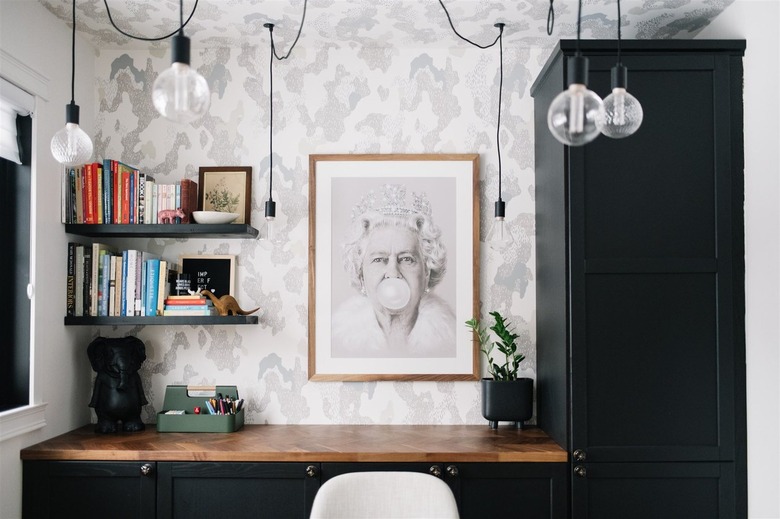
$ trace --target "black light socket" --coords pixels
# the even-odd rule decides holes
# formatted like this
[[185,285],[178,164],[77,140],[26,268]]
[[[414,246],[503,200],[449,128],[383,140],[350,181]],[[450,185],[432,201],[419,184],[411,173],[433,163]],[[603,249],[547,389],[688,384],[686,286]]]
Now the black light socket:
[[579,55],[575,55],[568,63],[569,84],[580,84],[587,85],[588,81],[589,61],[586,57]]
[[275,218],[275,216],[276,202],[272,200],[269,200],[265,202],[265,218],[267,219],[271,219]]
[[66,107],[66,123],[70,123],[79,124],[80,107],[72,101]]
[[495,218],[499,218],[503,219],[505,216],[505,207],[506,205],[504,201],[499,199],[495,203]]
[[172,63],[180,63],[190,65],[190,39],[181,33],[179,33],[172,37]]
[[627,67],[621,64],[617,64],[611,68],[611,84],[612,88],[627,88]]

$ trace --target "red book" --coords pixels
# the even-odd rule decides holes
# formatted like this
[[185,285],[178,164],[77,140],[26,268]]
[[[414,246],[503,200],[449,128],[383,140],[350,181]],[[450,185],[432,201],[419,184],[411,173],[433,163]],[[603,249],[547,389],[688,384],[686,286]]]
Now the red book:
[[182,223],[192,223],[192,219],[191,215],[193,211],[197,210],[198,201],[197,203],[198,188],[197,183],[189,179],[183,179],[181,182],[181,209],[185,216],[182,219]]
[[122,199],[121,204],[122,224],[130,224],[129,214],[130,216],[130,199],[129,197],[130,193],[131,171],[125,167],[121,167],[122,185]]
[[165,301],[165,305],[172,306],[186,306],[199,305],[206,306],[208,302],[204,299],[196,299],[177,299],[173,300],[167,299]]
[[121,224],[121,191],[122,193],[120,177],[117,172],[117,161],[111,159],[111,178],[113,187],[112,192],[113,197],[112,204],[113,202],[112,223],[117,224]]
[[96,224],[95,215],[95,190],[96,182],[93,164],[89,163],[84,166],[86,174],[84,185],[85,185],[85,197],[84,201],[85,209],[85,224]]

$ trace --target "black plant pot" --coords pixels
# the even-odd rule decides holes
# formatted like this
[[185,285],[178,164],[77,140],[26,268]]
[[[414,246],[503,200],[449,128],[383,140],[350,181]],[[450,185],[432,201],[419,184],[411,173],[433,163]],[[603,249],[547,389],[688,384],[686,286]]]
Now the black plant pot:
[[484,377],[481,381],[482,395],[482,413],[484,418],[488,420],[491,428],[496,429],[499,421],[515,422],[516,427],[523,428],[525,422],[531,418],[533,411],[533,378],[522,378],[512,381],[496,381]]

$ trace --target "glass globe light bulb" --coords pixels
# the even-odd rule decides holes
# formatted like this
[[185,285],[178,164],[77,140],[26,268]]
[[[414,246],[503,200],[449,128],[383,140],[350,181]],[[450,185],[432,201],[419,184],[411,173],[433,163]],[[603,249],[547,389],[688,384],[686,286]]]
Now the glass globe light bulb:
[[505,221],[505,217],[496,217],[488,233],[486,240],[492,249],[498,251],[503,251],[509,248],[513,242],[513,239],[508,225]]
[[284,241],[283,236],[279,231],[279,225],[275,218],[275,210],[276,202],[272,200],[265,201],[265,223],[260,230],[259,239],[263,248],[270,249],[277,245],[281,245]]
[[597,122],[603,116],[604,106],[602,100],[592,91],[583,84],[573,83],[555,98],[549,107],[547,120],[549,129],[554,137],[561,143],[571,146],[580,146],[588,143],[597,138],[600,132]]
[[178,35],[173,38],[173,61],[171,67],[166,70],[158,76],[154,83],[152,97],[154,106],[161,115],[170,120],[181,123],[188,123],[204,115],[208,109],[210,102],[210,93],[207,81],[190,66],[189,56],[190,48],[189,39],[182,35]]
[[612,88],[612,93],[604,99],[604,111],[603,118],[598,122],[602,133],[611,138],[622,138],[630,136],[637,131],[643,121],[643,109],[638,100],[627,91],[627,68],[620,63],[611,68]]
[[93,151],[93,143],[87,134],[79,125],[79,106],[72,102],[66,106],[66,123],[65,127],[57,132],[53,137],[50,145],[52,154],[57,161],[66,166],[72,166],[86,163],[91,158]]

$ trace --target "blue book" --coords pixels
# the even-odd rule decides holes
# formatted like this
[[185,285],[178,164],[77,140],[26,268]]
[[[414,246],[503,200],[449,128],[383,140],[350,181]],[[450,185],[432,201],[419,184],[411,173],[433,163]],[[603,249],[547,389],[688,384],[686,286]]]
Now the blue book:
[[101,253],[100,258],[100,267],[101,271],[100,278],[100,293],[98,311],[98,316],[108,316],[110,280],[110,266],[111,254],[107,252],[105,253]]
[[[181,185],[176,183],[175,188],[175,204],[174,208],[179,209],[177,208],[181,208]],[[176,224],[180,224],[181,222],[181,218],[179,217],[175,217],[174,220]]]
[[111,159],[104,159],[103,164],[103,224],[109,224],[113,223],[113,178],[111,164]]
[[129,251],[125,250],[122,253],[123,262],[122,260],[121,293],[121,311],[120,315],[123,316],[129,315],[127,313],[127,289],[128,255]]
[[135,170],[130,172],[129,191],[129,224],[136,224],[135,218],[136,208],[136,178],[137,174]]
[[160,263],[160,259],[150,259],[145,262],[146,266],[146,283],[145,300],[144,307],[145,309],[144,316],[156,316],[157,310],[157,303],[159,287]]

